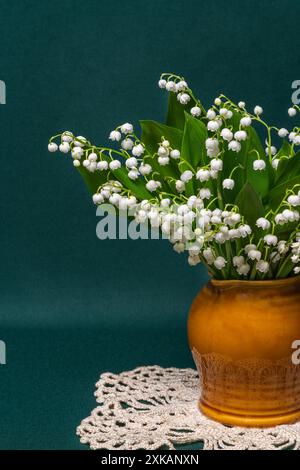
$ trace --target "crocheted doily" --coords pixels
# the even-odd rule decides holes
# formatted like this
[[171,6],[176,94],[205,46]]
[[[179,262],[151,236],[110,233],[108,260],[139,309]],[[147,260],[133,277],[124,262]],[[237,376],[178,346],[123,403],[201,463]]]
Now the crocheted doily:
[[166,449],[175,449],[184,444],[197,443],[203,443],[203,450],[261,450],[300,449],[300,422],[292,425],[284,425],[271,428],[261,429],[230,427],[222,425],[207,418],[201,414],[197,406],[199,395],[199,380],[197,372],[192,369],[162,368],[157,366],[139,368],[118,374],[106,373],[102,374],[96,385],[95,398],[99,404],[92,412],[90,416],[82,421],[77,430],[81,443],[89,445],[91,449],[108,449],[130,450],[143,449],[149,450]]

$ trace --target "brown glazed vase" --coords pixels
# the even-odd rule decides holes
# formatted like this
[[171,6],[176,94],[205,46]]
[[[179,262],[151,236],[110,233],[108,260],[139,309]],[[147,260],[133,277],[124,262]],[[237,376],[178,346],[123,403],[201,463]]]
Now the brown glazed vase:
[[300,419],[300,366],[292,363],[292,355],[295,351],[292,347],[293,342],[300,339],[300,276],[288,279],[269,281],[221,281],[211,280],[200,292],[194,301],[189,314],[188,327],[189,344],[200,376],[200,398],[199,405],[202,412],[210,418],[225,424],[247,427],[266,427],[295,422]]

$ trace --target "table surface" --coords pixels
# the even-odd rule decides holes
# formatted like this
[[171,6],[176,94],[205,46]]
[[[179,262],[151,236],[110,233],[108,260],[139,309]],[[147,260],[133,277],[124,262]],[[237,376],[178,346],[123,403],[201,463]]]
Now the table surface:
[[[1,423],[0,432],[0,449],[87,449],[80,442],[75,433],[76,427],[90,412],[96,405],[93,395],[95,384],[102,372],[109,370],[115,372],[134,368],[140,365],[154,365],[184,367],[194,367],[187,344],[185,328],[180,328],[139,331],[123,328],[119,330],[117,325],[115,329],[86,329],[82,328],[72,329],[16,329],[8,328],[2,329],[2,337],[7,345],[7,365],[0,365],[1,381],[0,406]],[[185,446],[185,448],[195,448],[195,446]]]

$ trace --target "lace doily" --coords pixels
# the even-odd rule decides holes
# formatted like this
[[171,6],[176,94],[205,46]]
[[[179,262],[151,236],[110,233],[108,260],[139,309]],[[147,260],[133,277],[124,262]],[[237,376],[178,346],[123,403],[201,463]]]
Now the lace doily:
[[263,429],[228,427],[213,421],[201,414],[197,406],[199,395],[199,380],[197,372],[191,369],[162,368],[157,366],[139,368],[118,374],[106,373],[102,374],[96,385],[95,397],[99,405],[92,411],[90,416],[82,421],[76,430],[82,444],[89,444],[91,449],[124,450],[134,450],[138,449],[157,450],[161,448],[172,449],[184,444],[195,443],[203,443],[203,450],[261,450],[300,449],[300,422],[292,425],[285,425]]

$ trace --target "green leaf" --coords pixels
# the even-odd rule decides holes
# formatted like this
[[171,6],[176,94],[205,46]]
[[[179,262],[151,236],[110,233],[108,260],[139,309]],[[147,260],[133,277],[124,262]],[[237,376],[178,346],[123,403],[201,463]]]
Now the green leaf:
[[[270,175],[272,171],[272,168],[269,162],[266,158],[264,149],[260,138],[253,126],[251,126],[245,129],[248,135],[247,140],[241,143],[242,147],[240,152],[236,153],[226,150],[224,154],[224,165],[226,177],[228,177],[233,168],[240,164],[244,167],[244,174],[239,172],[239,178],[237,182],[237,187],[242,188],[244,184],[248,181],[256,192],[262,196],[263,199],[268,193],[270,185]],[[228,120],[226,125],[231,125],[233,133],[239,130],[240,120],[243,114],[243,113],[233,109],[233,117],[229,120]],[[258,154],[266,163],[267,167],[265,171],[255,171],[253,168],[253,162],[258,158]]]
[[294,155],[293,147],[292,146],[289,142],[285,140],[282,145],[281,147],[277,153],[276,157],[288,156],[289,157]]
[[276,276],[276,278],[280,279],[288,277],[292,272],[293,268],[296,265],[291,261],[291,257],[288,257],[283,263],[278,272]]
[[288,240],[292,232],[297,229],[298,222],[293,222],[282,225],[275,225],[275,227],[274,234],[280,238],[280,240]]
[[[186,170],[196,170],[197,166],[201,165],[201,166],[205,165],[206,156],[205,141],[207,137],[207,132],[204,123],[191,116],[191,115],[185,112],[185,124],[181,149],[180,166],[180,171],[183,172]],[[193,181],[190,181],[185,184],[185,194],[188,196],[195,194],[195,190]]]
[[279,174],[277,179],[276,181],[277,185],[281,184],[295,177],[300,175],[300,151],[293,156],[280,162],[278,169]]
[[255,227],[255,223],[258,218],[264,215],[264,209],[260,195],[256,193],[256,192],[250,183],[246,181],[246,183],[238,195],[236,199],[235,203],[239,208],[241,215],[244,215],[245,221],[253,227]]
[[207,132],[205,124],[187,113],[185,113],[185,124],[182,143],[181,151],[181,155],[182,159],[186,161],[192,165],[195,170],[199,165],[203,166],[207,164],[206,159],[207,161],[205,142],[207,138]]
[[188,109],[187,107],[188,105],[185,106],[180,104],[177,99],[177,94],[171,92],[169,93],[168,104],[168,108],[166,121],[166,125],[179,129],[183,130],[185,123],[184,111]]
[[[168,109],[166,121],[167,125],[183,130],[185,125],[185,112],[189,113],[191,108],[196,104],[192,98],[187,105],[183,105],[178,101],[176,93],[170,92],[168,102]],[[201,114],[204,115],[207,113],[200,103]]]
[[180,175],[177,164],[174,160],[170,159],[170,163],[168,165],[164,166],[159,165],[158,161],[158,157],[153,155],[157,153],[158,147],[163,137],[169,141],[172,148],[180,150],[182,141],[183,134],[181,130],[150,120],[142,120],[140,123],[142,131],[142,135],[141,139],[145,146],[147,151],[151,155],[147,159],[148,163],[152,166],[153,170],[161,175],[162,180],[166,182],[168,177],[178,179]]
[[168,140],[173,148],[180,149],[183,135],[182,131],[173,127],[168,126],[155,121],[149,120],[141,120],[140,123],[142,131],[142,139],[141,139],[149,153],[153,154],[157,153],[158,147],[162,137]]
[[280,204],[282,201],[286,193],[287,189],[292,189],[295,185],[299,184],[300,186],[300,175],[297,176],[289,180],[283,182],[274,187],[271,191],[269,195],[270,203],[270,207],[273,209],[277,209]]
[[[140,179],[134,181],[129,178],[127,174],[127,170],[123,167],[116,170],[111,171],[110,179],[120,181],[125,188],[130,190],[134,196],[136,196],[138,200],[148,199],[152,197],[150,192],[146,189],[144,180]],[[78,170],[84,181],[88,189],[91,194],[95,194],[101,185],[107,182],[107,173],[104,171],[101,172],[97,171],[93,173],[89,172],[85,167],[79,166]]]
[[[259,137],[254,128],[250,126],[247,130],[249,138],[247,154],[244,163],[246,175],[246,181],[248,181],[256,192],[263,198],[268,194],[270,186],[270,175],[272,171],[272,168],[269,162],[268,158],[266,158],[264,150]],[[260,156],[260,158],[264,160],[266,164],[266,169],[261,171],[257,171],[253,169],[253,163],[258,157],[257,152]]]
[[232,117],[231,118],[226,120],[226,126],[229,127],[227,126],[231,127],[232,132],[235,132],[239,130],[240,121],[243,115],[242,112],[235,109],[231,109],[232,113]]
[[[233,174],[233,178],[235,182],[234,188],[229,190],[230,189],[223,189],[221,190],[222,194],[222,198],[225,204],[234,204],[237,196],[245,184],[244,171],[242,168],[238,168]],[[220,180],[219,184],[220,188],[222,185],[222,181],[227,178],[229,177],[230,173],[231,172],[226,170],[226,166],[224,165],[225,161],[225,159],[224,158],[223,163],[224,172],[220,173]]]
[[293,156],[294,154],[293,149],[290,143],[284,140],[283,144],[275,157],[280,159],[279,164],[276,171],[274,168],[275,181],[278,182],[278,181],[286,171],[290,160]]
[[131,191],[133,195],[137,197],[137,199],[141,200],[146,199],[151,199],[152,196],[150,192],[146,189],[145,185],[145,181],[142,179],[132,180],[128,177],[127,170],[123,167],[116,170],[113,170],[112,173],[114,175],[115,179],[121,182],[123,186]]
[[[223,169],[224,179],[229,177],[234,168],[240,165],[242,167],[234,171],[233,178],[235,181],[235,187],[233,191],[224,191],[225,202],[232,202],[232,196],[240,191],[248,181],[255,191],[255,192],[263,198],[268,194],[270,183],[270,173],[272,168],[265,156],[264,150],[259,137],[253,127],[250,127],[246,129],[248,135],[247,140],[241,143],[241,151],[237,153],[231,151],[227,149],[227,144],[224,144],[225,148],[223,156]],[[266,169],[262,171],[255,171],[253,168],[253,162],[258,158],[258,154],[266,163]]]
[[92,173],[88,171],[85,167],[81,166],[77,168],[77,169],[83,179],[86,186],[88,190],[91,194],[95,194],[100,186],[104,183],[106,182],[106,173],[104,172],[98,172]]

